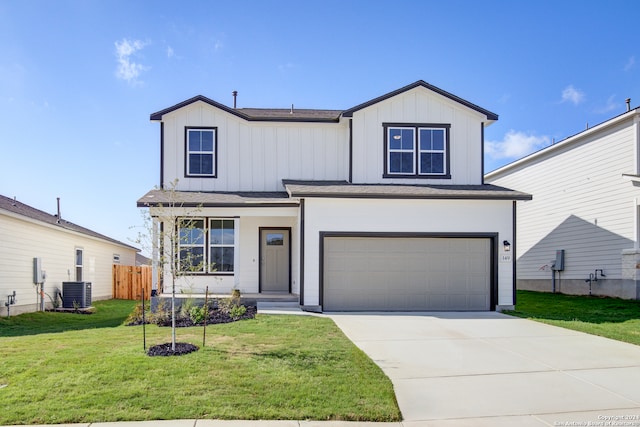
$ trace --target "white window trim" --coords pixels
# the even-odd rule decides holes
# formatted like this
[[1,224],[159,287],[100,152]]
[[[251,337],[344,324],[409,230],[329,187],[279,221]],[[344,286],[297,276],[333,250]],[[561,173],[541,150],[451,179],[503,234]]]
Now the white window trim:
[[[76,247],[74,250],[74,279],[77,283],[83,281],[84,277],[84,249],[80,247]],[[78,265],[78,252],[80,253],[81,259],[81,263]],[[80,272],[80,274],[77,273]]]

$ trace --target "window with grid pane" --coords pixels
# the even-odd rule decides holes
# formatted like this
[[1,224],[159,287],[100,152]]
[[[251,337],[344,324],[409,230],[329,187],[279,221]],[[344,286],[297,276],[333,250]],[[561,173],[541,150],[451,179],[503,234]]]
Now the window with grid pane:
[[203,219],[185,219],[179,222],[178,239],[178,271],[185,272],[201,273],[205,271],[204,253],[205,251],[205,231]]
[[382,125],[385,130],[384,140],[385,160],[383,177],[390,178],[450,178],[448,153],[449,147],[449,124],[392,124],[386,123]]
[[215,128],[186,128],[186,176],[216,177],[216,159],[217,133]]
[[210,249],[209,262],[209,272],[234,272],[235,238],[235,221],[232,219],[210,219],[209,237],[210,241],[209,245]]

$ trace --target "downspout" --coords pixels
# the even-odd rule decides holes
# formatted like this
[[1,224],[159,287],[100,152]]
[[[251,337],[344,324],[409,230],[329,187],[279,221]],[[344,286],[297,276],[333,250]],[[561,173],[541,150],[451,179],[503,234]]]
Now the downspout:
[[484,184],[484,155],[484,122],[481,122],[481,157],[481,184],[485,185]]
[[348,182],[351,183],[353,182],[353,126],[353,119],[349,119],[349,145],[348,166],[349,172]]
[[512,297],[513,295],[512,303],[515,308],[517,297],[517,288],[516,284],[517,280],[517,267],[516,263],[517,239],[516,233],[517,231],[516,223],[517,217],[517,201],[513,200],[512,203]]
[[300,306],[304,307],[304,297],[305,257],[305,200],[303,197],[300,201],[300,228],[299,232],[300,242],[300,259],[299,274],[300,272],[299,284],[300,288],[299,293],[299,302]]
[[164,122],[160,122],[160,146],[161,144],[160,151],[160,189],[164,189]]

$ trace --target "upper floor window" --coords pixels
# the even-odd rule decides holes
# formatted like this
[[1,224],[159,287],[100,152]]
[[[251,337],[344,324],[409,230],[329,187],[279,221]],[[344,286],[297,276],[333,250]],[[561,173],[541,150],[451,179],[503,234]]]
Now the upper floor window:
[[401,124],[383,124],[385,132],[384,142],[385,148],[385,166],[384,177],[429,178],[450,178],[449,165],[449,124],[413,124],[409,125]]
[[185,175],[196,177],[216,177],[217,155],[217,128],[185,128],[186,137]]

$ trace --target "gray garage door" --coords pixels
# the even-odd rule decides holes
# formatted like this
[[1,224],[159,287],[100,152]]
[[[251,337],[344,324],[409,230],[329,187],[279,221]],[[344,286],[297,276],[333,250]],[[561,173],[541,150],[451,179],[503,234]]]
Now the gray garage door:
[[324,237],[323,294],[323,311],[470,311],[490,309],[491,279],[491,263],[490,238],[423,238],[387,237],[341,237]]

